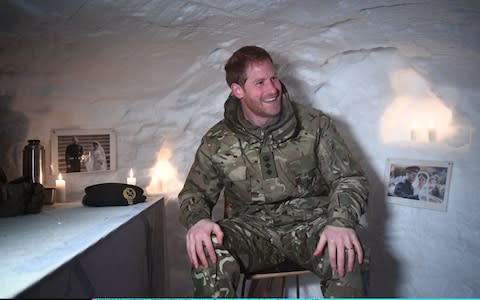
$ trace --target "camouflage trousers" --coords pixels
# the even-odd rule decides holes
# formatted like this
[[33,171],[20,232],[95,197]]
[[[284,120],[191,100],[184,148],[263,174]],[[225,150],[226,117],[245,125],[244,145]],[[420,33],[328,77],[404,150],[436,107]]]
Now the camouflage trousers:
[[368,252],[361,266],[355,261],[353,272],[346,272],[345,276],[341,277],[331,270],[327,248],[320,257],[312,256],[317,245],[319,236],[325,225],[325,219],[321,218],[313,221],[296,224],[280,226],[269,226],[262,222],[244,218],[229,218],[218,222],[224,233],[223,245],[218,244],[216,238],[212,237],[218,261],[214,265],[209,259],[209,267],[205,268],[201,266],[196,270],[192,268],[192,274],[195,297],[237,297],[236,292],[242,272],[252,272],[277,265],[287,258],[311,271],[320,278],[321,287],[324,297],[362,297],[366,295],[363,275],[368,268]]

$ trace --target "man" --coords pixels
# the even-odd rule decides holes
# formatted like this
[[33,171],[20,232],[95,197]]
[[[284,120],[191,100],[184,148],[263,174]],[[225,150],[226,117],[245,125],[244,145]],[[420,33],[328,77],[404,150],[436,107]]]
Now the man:
[[418,200],[418,195],[414,195],[414,189],[412,184],[415,180],[416,176],[419,171],[419,167],[417,166],[409,166],[405,168],[406,174],[406,175],[404,180],[398,183],[395,187],[394,191],[394,195],[399,197]]
[[66,172],[68,173],[73,172],[80,172],[81,170],[81,157],[83,154],[83,147],[79,144],[78,143],[78,139],[75,135],[72,138],[72,144],[68,145],[65,152],[65,156],[67,168]]
[[[211,128],[202,139],[193,164],[179,197],[181,213],[180,220],[187,228],[186,246],[189,259],[193,266],[194,296],[199,297],[235,297],[240,272],[255,271],[278,264],[287,258],[312,271],[321,278],[324,296],[353,297],[364,296],[360,264],[364,258],[362,246],[355,231],[359,218],[365,211],[368,191],[366,178],[353,160],[345,144],[337,133],[331,120],[320,111],[292,102],[286,90],[277,77],[271,57],[264,49],[254,46],[245,46],[236,51],[225,65],[226,77],[231,93],[225,104],[224,119]],[[231,207],[231,217],[214,223],[211,219],[211,211],[223,189]]]

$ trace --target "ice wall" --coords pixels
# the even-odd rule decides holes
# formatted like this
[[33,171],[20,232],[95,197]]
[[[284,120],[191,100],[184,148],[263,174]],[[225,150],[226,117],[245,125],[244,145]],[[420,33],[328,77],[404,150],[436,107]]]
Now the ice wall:
[[[223,65],[234,50],[246,44],[260,45],[270,51],[278,67],[279,75],[297,101],[309,104],[330,114],[368,175],[371,185],[370,205],[368,213],[369,239],[372,248],[371,293],[376,296],[419,297],[471,297],[480,295],[480,227],[477,214],[480,205],[477,188],[480,179],[478,129],[479,124],[480,4],[474,1],[198,1],[177,0],[153,1],[17,1],[0,1],[0,164],[11,179],[21,175],[21,151],[28,138],[40,138],[50,154],[50,133],[52,129],[86,129],[113,128],[117,136],[117,169],[111,172],[67,175],[68,195],[74,201],[81,198],[85,185],[110,181],[125,181],[130,168],[134,169],[138,184],[154,195],[168,195],[166,221],[170,296],[190,296],[189,268],[184,251],[184,230],[177,224],[178,204],[175,198],[187,173],[202,134],[223,117],[223,103],[229,92],[224,80]],[[454,162],[447,212],[388,204],[385,195],[385,165],[388,158]],[[310,285],[302,287],[302,297],[314,297],[319,294],[315,280],[308,279]],[[438,139],[429,143],[427,132],[430,121],[434,122]],[[410,140],[411,125],[417,123],[418,140]]]

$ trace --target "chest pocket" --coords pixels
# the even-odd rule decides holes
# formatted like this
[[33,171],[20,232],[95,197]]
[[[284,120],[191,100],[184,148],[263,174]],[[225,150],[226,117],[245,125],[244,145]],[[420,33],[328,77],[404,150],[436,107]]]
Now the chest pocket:
[[251,187],[250,178],[249,179],[247,168],[244,162],[241,158],[237,158],[237,159],[229,161],[223,161],[222,165],[224,174],[224,185],[230,201],[232,205],[236,205],[238,201],[243,202],[248,201],[251,197],[250,191]]
[[314,191],[319,177],[319,171],[318,171],[316,158],[312,155],[306,155],[294,160],[288,162],[287,165],[291,179],[295,184],[300,195],[301,196],[306,196],[310,193]]

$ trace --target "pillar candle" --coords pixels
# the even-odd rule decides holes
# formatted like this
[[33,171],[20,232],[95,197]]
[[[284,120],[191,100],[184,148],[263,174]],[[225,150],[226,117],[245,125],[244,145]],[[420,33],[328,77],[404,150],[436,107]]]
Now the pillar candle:
[[436,139],[436,130],[433,121],[431,121],[429,122],[428,133],[428,138],[430,142],[434,142]]
[[134,185],[136,185],[136,179],[137,178],[133,177],[133,171],[134,170],[130,169],[130,173],[128,178],[127,179],[127,184]]
[[58,178],[56,181],[55,200],[56,203],[63,202],[67,201],[66,200],[66,184],[65,180],[62,179],[62,176],[60,172]]
[[412,123],[410,134],[410,140],[412,141],[416,141],[417,137],[417,123],[415,119]]

